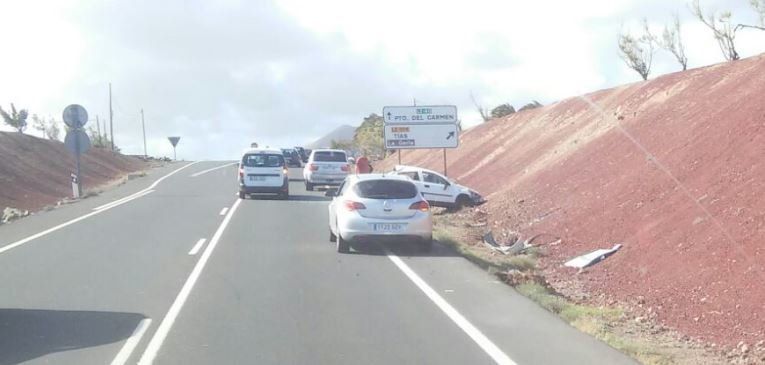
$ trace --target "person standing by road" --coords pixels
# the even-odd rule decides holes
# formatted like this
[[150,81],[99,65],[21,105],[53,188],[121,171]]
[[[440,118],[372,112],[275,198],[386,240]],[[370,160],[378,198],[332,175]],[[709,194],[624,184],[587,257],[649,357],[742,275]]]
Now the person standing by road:
[[374,170],[373,169],[367,157],[365,156],[360,156],[356,161],[356,168],[355,170],[356,174],[366,174],[370,173]]

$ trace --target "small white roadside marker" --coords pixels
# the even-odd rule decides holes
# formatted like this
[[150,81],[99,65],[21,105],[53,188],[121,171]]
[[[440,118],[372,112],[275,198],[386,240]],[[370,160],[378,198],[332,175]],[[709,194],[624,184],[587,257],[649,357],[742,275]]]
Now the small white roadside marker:
[[221,216],[227,215],[225,214],[227,213],[229,208],[227,207],[226,207],[222,209],[220,213]]
[[188,253],[188,255],[196,255],[202,247],[206,241],[206,240],[207,239],[203,238],[199,240]]

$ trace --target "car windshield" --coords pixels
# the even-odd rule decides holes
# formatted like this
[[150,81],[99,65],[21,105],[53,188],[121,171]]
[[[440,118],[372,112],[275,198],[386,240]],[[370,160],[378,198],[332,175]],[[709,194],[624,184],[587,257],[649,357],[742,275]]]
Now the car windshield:
[[279,167],[284,165],[284,158],[282,155],[272,154],[248,154],[243,157],[242,164],[247,167]]
[[356,184],[353,189],[356,194],[361,198],[376,199],[409,199],[414,198],[417,194],[417,189],[413,183],[407,181],[393,180],[369,180],[365,181],[362,181]]
[[345,152],[329,151],[318,151],[314,153],[314,161],[319,162],[347,162],[347,158]]

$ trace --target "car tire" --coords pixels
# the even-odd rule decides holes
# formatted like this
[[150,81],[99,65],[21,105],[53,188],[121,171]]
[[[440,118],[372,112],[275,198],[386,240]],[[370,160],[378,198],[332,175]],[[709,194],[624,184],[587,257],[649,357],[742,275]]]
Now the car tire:
[[338,253],[348,253],[350,250],[350,245],[348,241],[342,238],[339,234],[336,238],[336,248]]
[[335,242],[337,241],[337,237],[329,228],[329,241],[331,242]]
[[462,194],[457,197],[455,205],[457,210],[471,205],[471,201],[469,197],[466,195]]
[[239,194],[239,198],[242,199],[246,199],[246,195],[245,193],[240,191]]
[[314,189],[314,188],[313,184],[312,184],[308,182],[306,182],[305,185],[306,190],[309,191],[313,191]]
[[419,241],[421,251],[424,252],[428,252],[432,251],[433,246],[433,242],[432,237],[429,239],[420,239],[420,243]]

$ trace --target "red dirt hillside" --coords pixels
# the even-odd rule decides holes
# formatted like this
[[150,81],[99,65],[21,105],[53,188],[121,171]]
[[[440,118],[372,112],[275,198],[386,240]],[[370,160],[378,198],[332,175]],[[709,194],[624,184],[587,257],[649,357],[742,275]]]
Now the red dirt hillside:
[[[489,196],[490,223],[495,231],[514,229],[526,236],[543,232],[562,238],[561,244],[548,247],[548,255],[542,263],[548,278],[556,285],[580,285],[593,296],[601,294],[657,312],[658,320],[691,335],[721,344],[752,343],[765,338],[765,66],[765,56],[758,57],[662,76],[657,79],[604,90],[488,122],[463,132],[459,149],[448,152],[449,176]],[[611,247],[615,242],[624,244],[620,252],[581,273],[561,266],[566,260],[594,249]],[[402,162],[442,170],[441,151],[410,151],[402,153]],[[395,163],[395,155],[380,164],[385,169]]]
[[[75,161],[73,156],[66,148],[62,142],[43,139],[18,133],[0,132],[0,212],[5,207],[10,207],[34,211],[55,203],[67,196],[71,196],[71,183],[70,174],[75,171]],[[99,148],[91,148],[82,158],[83,183],[86,188],[92,188],[106,183],[132,172],[146,168],[145,163],[138,159],[118,154]]]

